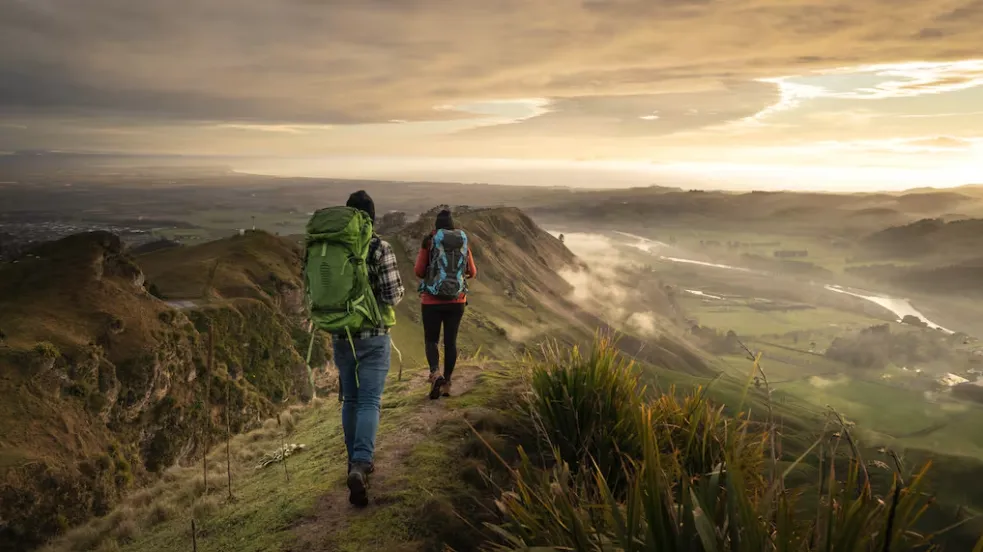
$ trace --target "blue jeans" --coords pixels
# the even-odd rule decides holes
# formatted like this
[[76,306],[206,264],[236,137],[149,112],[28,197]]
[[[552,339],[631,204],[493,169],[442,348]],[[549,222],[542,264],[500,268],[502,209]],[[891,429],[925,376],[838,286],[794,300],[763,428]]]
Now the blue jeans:
[[373,461],[376,437],[380,419],[381,399],[390,365],[391,343],[389,334],[365,339],[354,339],[351,343],[346,339],[334,340],[334,349],[335,363],[339,369],[343,401],[342,414],[342,421],[349,461],[355,463],[369,463]]

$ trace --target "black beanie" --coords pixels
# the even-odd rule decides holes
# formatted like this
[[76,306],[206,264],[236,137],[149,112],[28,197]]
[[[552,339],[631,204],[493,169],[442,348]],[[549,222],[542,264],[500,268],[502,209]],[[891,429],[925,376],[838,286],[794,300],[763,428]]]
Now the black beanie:
[[371,220],[375,223],[375,207],[374,202],[365,190],[360,190],[351,194],[346,204],[346,206],[355,208],[363,211],[368,214]]
[[447,230],[454,230],[454,225],[451,212],[449,210],[445,209],[439,212],[436,217],[435,224],[435,229],[440,230],[442,229]]

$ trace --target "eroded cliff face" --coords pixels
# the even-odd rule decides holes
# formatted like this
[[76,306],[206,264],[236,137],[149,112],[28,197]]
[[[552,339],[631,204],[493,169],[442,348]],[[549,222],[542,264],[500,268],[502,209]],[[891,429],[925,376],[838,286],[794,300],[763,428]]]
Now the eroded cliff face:
[[[127,490],[176,463],[197,462],[209,437],[212,443],[224,436],[227,409],[235,433],[255,426],[289,402],[309,399],[312,393],[303,357],[309,335],[302,330],[304,310],[296,251],[268,234],[230,244],[233,251],[245,245],[268,266],[259,268],[236,253],[229,256],[230,281],[220,298],[212,295],[190,310],[177,310],[144,289],[152,283],[140,268],[140,260],[128,256],[117,237],[102,232],[74,236],[40,247],[30,260],[0,268],[0,327],[7,337],[0,349],[0,439],[5,453],[0,464],[0,549],[28,549],[94,515],[106,512]],[[167,253],[195,256],[192,248]],[[323,362],[323,343],[318,341]]]

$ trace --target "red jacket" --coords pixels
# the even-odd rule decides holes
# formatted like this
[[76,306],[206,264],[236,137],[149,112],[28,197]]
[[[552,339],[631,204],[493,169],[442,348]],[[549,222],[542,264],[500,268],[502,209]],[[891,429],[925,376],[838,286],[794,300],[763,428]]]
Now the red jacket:
[[[420,247],[414,268],[415,275],[419,278],[425,278],[427,269],[429,262],[429,247]],[[441,300],[425,292],[421,293],[421,300],[422,304],[450,304],[465,303],[467,300],[466,293],[460,294],[456,299],[448,300]],[[469,246],[467,256],[467,263],[465,269],[465,276],[468,278],[475,278],[477,271]]]

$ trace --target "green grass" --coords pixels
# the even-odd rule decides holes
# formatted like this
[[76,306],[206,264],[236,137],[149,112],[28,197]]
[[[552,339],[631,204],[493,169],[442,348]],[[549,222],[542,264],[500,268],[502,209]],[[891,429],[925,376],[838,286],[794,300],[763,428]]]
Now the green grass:
[[712,301],[705,301],[697,297],[684,297],[679,301],[690,317],[695,319],[702,325],[723,331],[732,330],[740,336],[744,337],[786,334],[792,332],[829,331],[834,330],[840,332],[867,327],[884,321],[824,307],[803,310],[773,311],[756,310],[748,306],[743,300],[722,302]]

